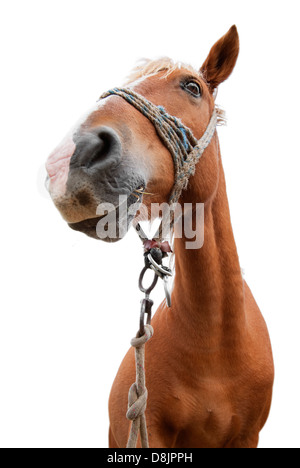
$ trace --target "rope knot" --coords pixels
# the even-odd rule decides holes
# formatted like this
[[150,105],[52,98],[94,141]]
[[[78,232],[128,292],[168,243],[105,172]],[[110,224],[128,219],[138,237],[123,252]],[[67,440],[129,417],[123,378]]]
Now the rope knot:
[[130,420],[135,420],[144,414],[146,409],[147,403],[148,392],[146,388],[140,389],[138,390],[136,383],[133,383],[129,389],[128,400],[128,409],[126,414],[126,418]]
[[136,368],[136,382],[131,385],[128,396],[128,409],[126,415],[127,419],[131,420],[132,422],[130,433],[127,445],[127,448],[132,448],[136,447],[138,434],[140,431],[141,437],[141,441],[142,447],[146,448],[149,446],[148,441],[145,413],[147,402],[148,392],[145,383],[145,372],[144,363],[145,343],[153,336],[153,329],[151,325],[145,323],[144,327],[145,333],[139,337],[134,337],[131,341],[131,345],[135,348]]
[[144,328],[145,330],[145,334],[140,337],[136,337],[132,338],[131,342],[131,346],[138,349],[142,347],[153,335],[154,331],[152,326],[148,324],[145,324]]

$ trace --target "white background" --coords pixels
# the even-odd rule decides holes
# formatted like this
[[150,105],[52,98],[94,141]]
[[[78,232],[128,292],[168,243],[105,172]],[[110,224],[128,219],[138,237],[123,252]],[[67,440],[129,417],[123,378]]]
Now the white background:
[[[268,324],[273,346],[276,369],[274,397],[271,413],[260,439],[260,448],[299,448],[300,387],[299,366],[300,339],[299,256],[299,13],[297,1],[189,1],[167,0],[135,1],[67,0],[35,1],[29,0],[2,3],[0,20],[1,50],[1,248],[0,383],[0,445],[4,447],[106,447],[108,428],[107,400],[114,376],[136,330],[141,296],[137,288],[137,277],[142,265],[141,247],[133,231],[121,242],[113,246],[95,241],[69,229],[47,196],[43,187],[45,158],[78,117],[93,104],[101,93],[113,85],[120,85],[140,57],[156,58],[167,55],[198,67],[202,64],[211,46],[235,23],[238,27],[241,43],[240,57],[233,75],[220,89],[217,101],[227,110],[228,126],[219,130],[234,231],[241,262],[247,280]],[[155,296],[157,306],[164,295],[161,285]]]

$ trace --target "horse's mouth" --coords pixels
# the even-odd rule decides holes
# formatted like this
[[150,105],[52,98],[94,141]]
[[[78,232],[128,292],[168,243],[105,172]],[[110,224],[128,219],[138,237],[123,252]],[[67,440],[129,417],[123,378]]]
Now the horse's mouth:
[[75,223],[68,223],[69,227],[74,230],[79,231],[97,240],[103,240],[107,242],[116,242],[124,237],[130,226],[130,225],[136,214],[140,205],[142,196],[142,191],[138,197],[134,190],[124,203],[120,205],[100,216],[83,220]]
[[79,231],[93,238],[98,239],[96,228],[98,223],[101,219],[105,217],[105,215],[101,216],[103,217],[97,217],[89,219],[84,220],[76,223],[68,223],[69,227],[73,229],[74,230]]

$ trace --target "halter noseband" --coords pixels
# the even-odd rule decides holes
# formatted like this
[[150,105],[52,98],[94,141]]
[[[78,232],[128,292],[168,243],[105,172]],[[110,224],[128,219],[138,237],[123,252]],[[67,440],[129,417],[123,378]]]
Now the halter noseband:
[[[180,197],[182,190],[186,189],[190,176],[194,174],[196,165],[205,150],[209,144],[215,132],[218,121],[218,110],[215,108],[205,132],[201,139],[197,140],[190,129],[184,126],[180,119],[167,113],[162,106],[155,105],[139,94],[128,88],[114,88],[101,95],[100,99],[113,95],[120,96],[132,105],[151,121],[155,128],[160,138],[171,154],[173,159],[175,172],[175,182],[169,200],[169,204],[177,203]],[[163,218],[160,227],[155,239],[162,240],[162,234],[165,220]],[[169,229],[174,225],[174,219],[168,219]]]

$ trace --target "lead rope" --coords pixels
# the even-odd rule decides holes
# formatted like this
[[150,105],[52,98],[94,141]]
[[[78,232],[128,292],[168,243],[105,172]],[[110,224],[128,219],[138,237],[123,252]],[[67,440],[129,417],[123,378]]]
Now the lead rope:
[[[139,289],[146,294],[142,301],[140,317],[140,327],[136,337],[131,340],[131,344],[135,349],[136,373],[136,381],[130,388],[128,398],[128,409],[126,417],[132,421],[127,448],[136,448],[138,435],[140,433],[142,449],[149,447],[145,413],[148,393],[145,384],[145,343],[153,336],[153,329],[151,325],[151,310],[153,302],[149,297],[150,293],[157,284],[158,277],[162,278],[164,282],[167,305],[171,307],[171,297],[169,292],[167,280],[172,274],[171,270],[162,264],[162,259],[172,250],[167,242],[162,242],[174,226],[175,220],[174,210],[170,210],[170,212],[163,216],[159,227],[153,239],[149,240],[142,229],[139,223],[134,226],[144,246],[145,265],[140,275],[139,282]],[[183,190],[187,188],[189,178],[194,174],[196,165],[214,135],[218,122],[224,121],[223,112],[215,106],[210,121],[204,134],[200,140],[196,139],[190,129],[184,126],[180,119],[168,114],[162,106],[156,106],[142,96],[130,89],[122,88],[114,88],[103,94],[100,99],[113,95],[120,96],[132,105],[151,121],[164,145],[168,148],[173,158],[175,173],[175,182],[169,200],[169,205],[177,203]],[[146,289],[143,285],[144,273],[151,268],[154,272],[154,278],[151,285]],[[144,314],[148,315],[146,324],[144,324]]]
[[131,340],[131,344],[135,349],[136,371],[136,381],[130,388],[128,396],[128,410],[126,416],[132,423],[127,444],[127,448],[136,448],[138,436],[140,431],[141,443],[141,448],[149,448],[148,436],[147,432],[145,412],[147,403],[147,399],[148,393],[145,384],[145,370],[144,366],[145,354],[145,343],[153,336],[153,326],[145,324],[145,331],[144,335],[140,337],[136,337]]
[[[150,298],[150,294],[157,284],[158,278],[163,273],[153,268],[153,262],[166,275],[171,273],[169,269],[162,265],[162,260],[171,249],[167,242],[162,243],[159,247],[150,240],[144,241],[144,255],[145,265],[142,270],[139,277],[139,290],[145,294],[145,298],[141,301],[140,322],[139,330],[136,336],[131,341],[131,346],[135,348],[136,377],[136,381],[130,388],[128,398],[128,410],[126,415],[127,419],[132,421],[130,432],[127,444],[127,448],[135,448],[137,444],[138,436],[140,432],[141,444],[141,448],[149,448],[148,436],[147,432],[145,412],[147,403],[148,392],[145,383],[145,344],[153,335],[153,328],[151,325],[151,318],[153,302]],[[145,274],[148,269],[154,269],[154,276],[151,284],[146,288],[143,283]],[[147,315],[147,320],[145,325],[145,315]]]

